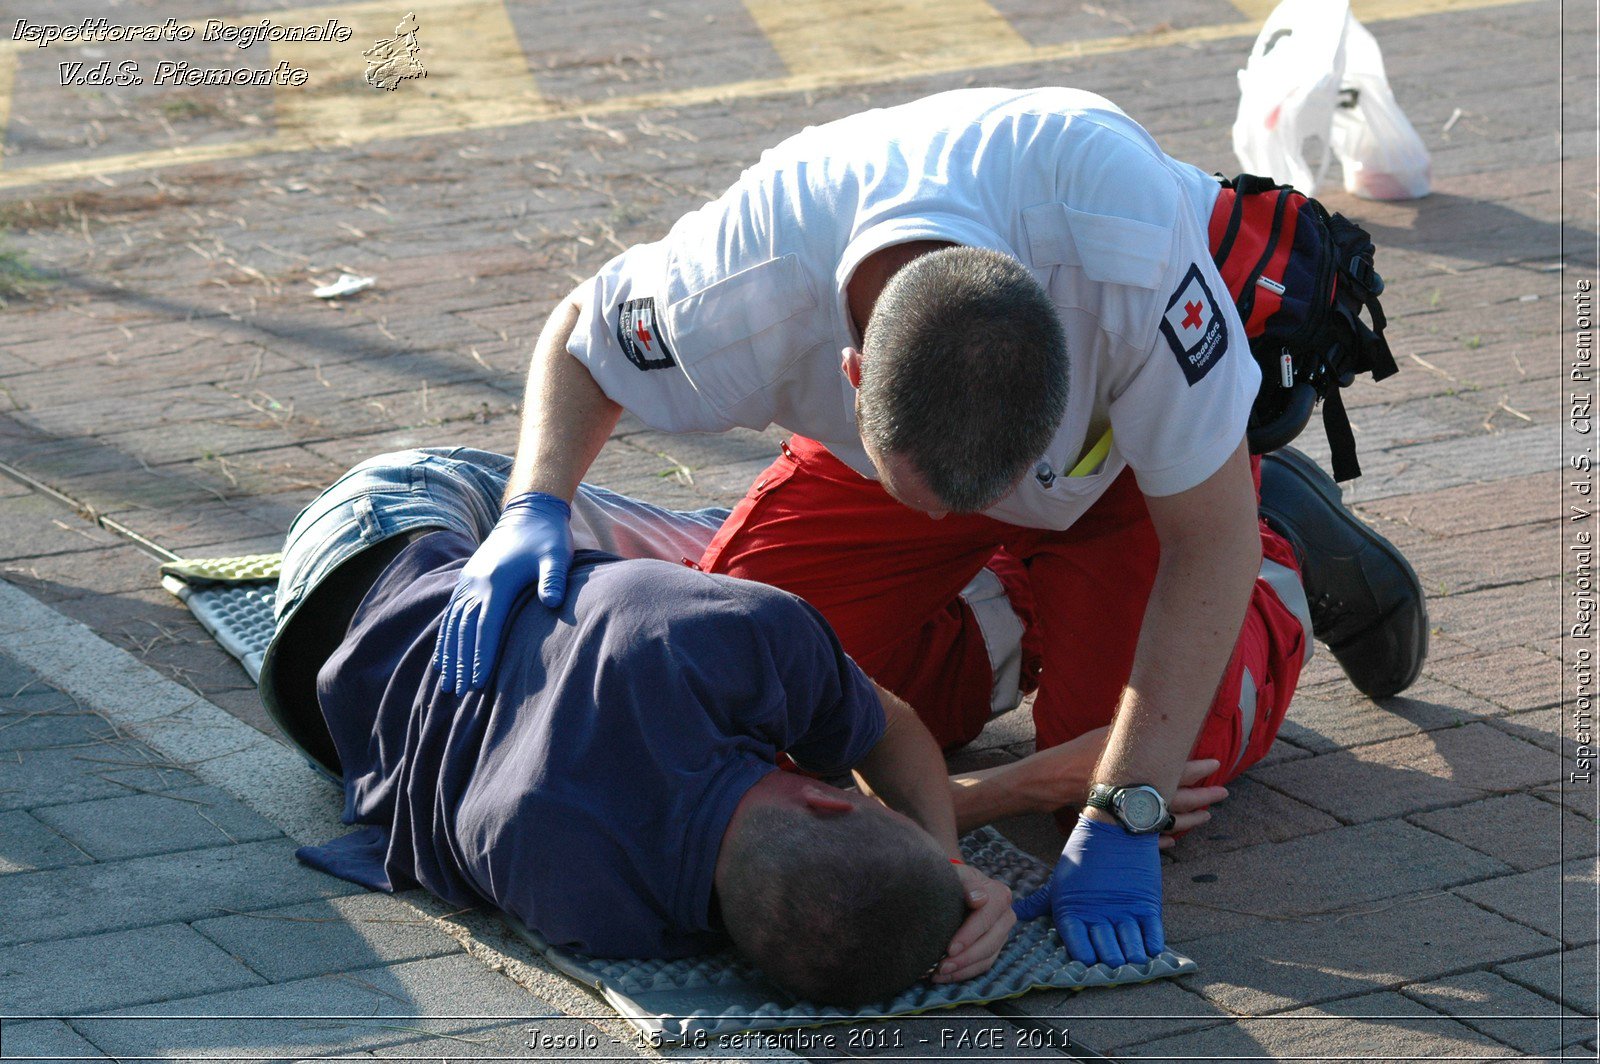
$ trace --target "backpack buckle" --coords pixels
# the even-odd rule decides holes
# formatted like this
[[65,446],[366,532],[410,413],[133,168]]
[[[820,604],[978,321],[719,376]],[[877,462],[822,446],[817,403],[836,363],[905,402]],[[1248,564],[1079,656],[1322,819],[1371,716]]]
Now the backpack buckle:
[[1361,290],[1361,297],[1363,302],[1381,295],[1385,287],[1383,279],[1377,272],[1370,256],[1365,253],[1347,262],[1344,269],[1347,277]]

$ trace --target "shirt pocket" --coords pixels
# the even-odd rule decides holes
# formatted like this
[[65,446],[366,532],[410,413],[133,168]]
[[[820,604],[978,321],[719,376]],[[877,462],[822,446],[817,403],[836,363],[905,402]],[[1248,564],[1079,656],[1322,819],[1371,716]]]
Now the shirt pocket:
[[822,332],[817,313],[818,299],[797,255],[789,254],[753,265],[672,303],[666,310],[668,329],[675,342],[680,366],[699,392],[722,409],[729,412],[782,379],[791,362],[817,344]]
[[1140,220],[1083,212],[1056,201],[1028,207],[1022,213],[1031,260],[1038,267],[1067,265],[1081,268],[1089,281],[1148,289],[1157,289],[1168,270],[1172,240],[1172,231]]

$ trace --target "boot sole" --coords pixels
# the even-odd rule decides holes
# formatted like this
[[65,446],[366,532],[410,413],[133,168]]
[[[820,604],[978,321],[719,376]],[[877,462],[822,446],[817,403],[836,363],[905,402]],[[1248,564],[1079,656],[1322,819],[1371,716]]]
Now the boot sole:
[[[1390,542],[1354,516],[1344,504],[1340,490],[1312,459],[1291,447],[1284,447],[1270,454],[1281,468],[1291,473],[1331,506],[1338,519],[1354,530],[1360,538],[1397,563],[1414,594],[1417,605],[1410,620],[1411,637],[1419,651],[1413,668],[1394,688],[1382,687],[1362,692],[1375,699],[1387,698],[1401,693],[1416,681],[1426,660],[1429,647],[1429,633],[1426,600],[1419,578],[1401,552]],[[1379,627],[1407,607],[1403,604],[1382,617]],[[1355,646],[1360,638],[1329,648],[1338,656],[1340,649]]]

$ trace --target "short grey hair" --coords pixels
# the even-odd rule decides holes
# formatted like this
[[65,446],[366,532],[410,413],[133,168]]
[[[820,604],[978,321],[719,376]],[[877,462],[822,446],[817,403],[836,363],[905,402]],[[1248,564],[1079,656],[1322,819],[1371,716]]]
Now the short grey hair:
[[1046,450],[1065,412],[1069,384],[1066,342],[1060,320],[1046,292],[1018,260],[991,250],[958,245],[920,255],[895,273],[879,296],[865,331],[859,391],[859,425],[862,441],[880,453],[907,459],[951,511],[978,512],[998,502]]

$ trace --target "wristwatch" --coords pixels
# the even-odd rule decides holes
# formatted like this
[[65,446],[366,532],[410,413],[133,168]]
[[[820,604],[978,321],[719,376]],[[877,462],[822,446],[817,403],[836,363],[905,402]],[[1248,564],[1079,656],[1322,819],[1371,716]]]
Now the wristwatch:
[[1098,783],[1091,785],[1086,805],[1111,813],[1126,831],[1132,834],[1146,834],[1161,831],[1171,826],[1173,818],[1163,797],[1154,787],[1146,784],[1138,784],[1118,786]]

